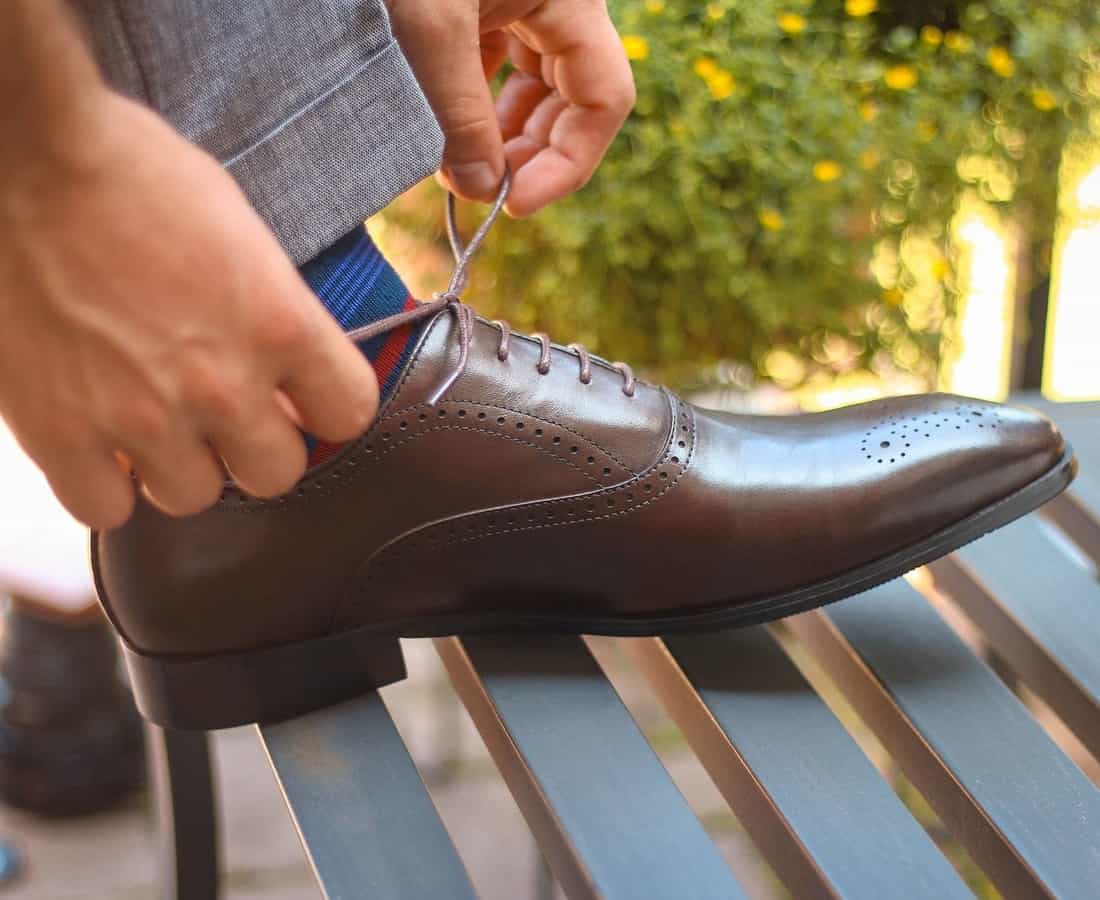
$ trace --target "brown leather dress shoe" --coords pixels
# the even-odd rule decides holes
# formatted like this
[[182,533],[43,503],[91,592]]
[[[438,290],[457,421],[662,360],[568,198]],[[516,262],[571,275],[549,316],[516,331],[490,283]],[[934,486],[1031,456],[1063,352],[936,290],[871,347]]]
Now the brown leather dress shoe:
[[733,415],[697,409],[661,387],[635,380],[629,368],[476,318],[457,298],[475,242],[461,256],[452,287],[437,300],[351,335],[362,340],[416,317],[431,318],[399,384],[367,433],[304,478],[293,492],[275,501],[256,501],[229,485],[217,507],[191,518],[173,519],[142,503],[128,525],[92,538],[100,596],[122,638],[140,708],[152,720],[178,728],[209,728],[286,718],[405,676],[397,637],[514,629],[632,635],[725,628],[767,621],[847,597],[906,572],[1022,515],[1061,492],[1073,477],[1076,462],[1053,425],[1037,413],[945,395],[892,398],[825,413],[788,417]]

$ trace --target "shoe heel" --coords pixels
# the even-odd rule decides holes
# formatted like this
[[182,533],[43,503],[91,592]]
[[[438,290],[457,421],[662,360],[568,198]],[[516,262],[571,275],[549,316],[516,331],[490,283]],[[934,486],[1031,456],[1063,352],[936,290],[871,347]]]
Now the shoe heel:
[[161,657],[144,654],[123,644],[123,654],[130,676],[138,708],[147,719],[159,725],[180,730],[212,730],[247,724],[276,722],[331,705],[405,678],[407,674],[398,637],[361,629],[323,638],[256,650],[205,657]]

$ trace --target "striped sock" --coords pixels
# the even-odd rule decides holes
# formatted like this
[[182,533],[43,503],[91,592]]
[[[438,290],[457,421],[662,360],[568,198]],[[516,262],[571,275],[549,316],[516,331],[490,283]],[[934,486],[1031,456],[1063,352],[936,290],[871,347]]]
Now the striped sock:
[[[414,307],[416,303],[395,270],[389,265],[364,228],[360,225],[300,268],[300,272],[326,308],[346,331]],[[360,347],[374,367],[383,401],[389,395],[411,353],[423,323],[415,323],[378,336]],[[342,447],[308,438],[310,465],[317,465]]]

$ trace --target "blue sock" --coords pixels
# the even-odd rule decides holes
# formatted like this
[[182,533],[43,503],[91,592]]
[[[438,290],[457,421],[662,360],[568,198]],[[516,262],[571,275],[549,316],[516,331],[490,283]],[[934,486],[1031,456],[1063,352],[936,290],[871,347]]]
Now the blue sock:
[[[359,226],[301,267],[299,272],[333,317],[348,331],[414,307],[416,302],[394,269],[389,265],[363,226]],[[387,398],[409,358],[424,323],[418,322],[379,336],[360,346],[373,366],[379,383],[381,400]],[[332,455],[340,447],[309,439],[310,464],[314,465]]]

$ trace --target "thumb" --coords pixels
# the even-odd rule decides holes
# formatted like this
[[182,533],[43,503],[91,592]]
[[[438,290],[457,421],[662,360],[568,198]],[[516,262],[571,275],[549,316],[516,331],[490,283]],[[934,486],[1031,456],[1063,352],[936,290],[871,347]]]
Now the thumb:
[[504,173],[504,148],[493,99],[485,77],[479,41],[479,25],[476,4],[445,4],[395,3],[391,6],[391,20],[395,34],[446,137],[441,174],[455,192],[467,199],[493,200]]

